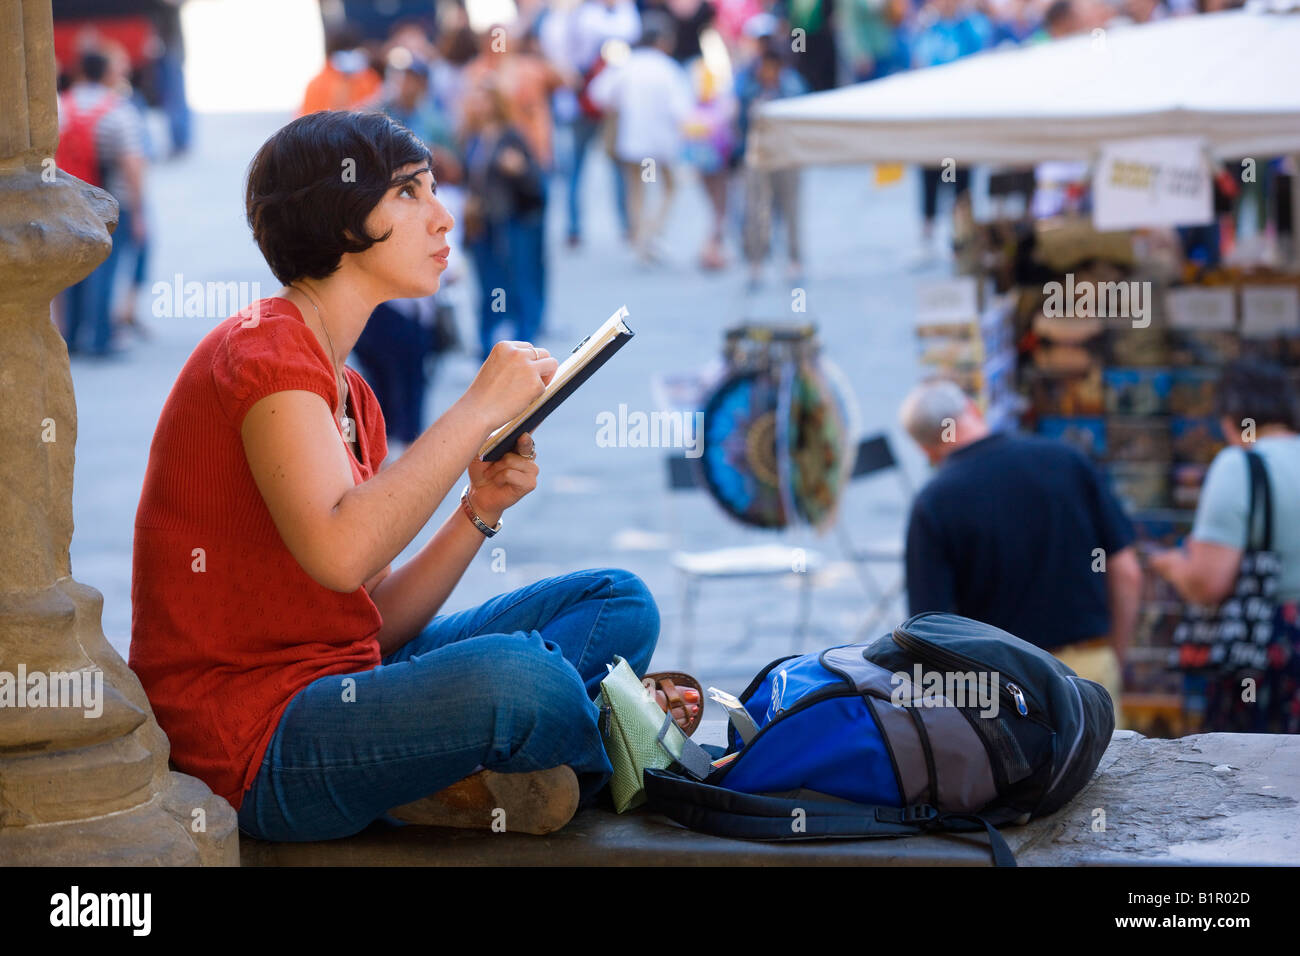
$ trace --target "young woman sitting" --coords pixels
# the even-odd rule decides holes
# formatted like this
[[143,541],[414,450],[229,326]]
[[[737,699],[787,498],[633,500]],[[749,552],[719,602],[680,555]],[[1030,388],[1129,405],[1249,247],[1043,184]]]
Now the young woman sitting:
[[[438,614],[485,539],[502,528],[502,514],[536,487],[539,471],[531,435],[495,463],[478,461],[477,452],[490,433],[538,397],[558,366],[548,351],[517,340],[496,343],[468,389],[391,466],[379,470],[386,453],[384,418],[373,392],[345,360],[378,303],[432,295],[445,268],[452,219],[437,198],[427,149],[414,134],[382,114],[338,111],[305,115],[282,128],[261,147],[247,171],[246,212],[255,240],[282,288],[216,325],[194,349],[166,400],[155,432],[135,524],[131,661],[170,740],[175,768],[197,776],[236,808],[241,829],[256,838],[293,841],[331,839],[356,833],[389,813],[408,821],[489,828],[503,808],[510,831],[548,832],[592,801],[611,776],[593,700],[615,654],[643,675],[658,639],[660,614],[644,582],[628,571],[602,567],[549,578],[457,613]],[[450,493],[460,504],[414,558],[391,566]],[[675,697],[674,718],[694,730],[703,703],[694,689]]]

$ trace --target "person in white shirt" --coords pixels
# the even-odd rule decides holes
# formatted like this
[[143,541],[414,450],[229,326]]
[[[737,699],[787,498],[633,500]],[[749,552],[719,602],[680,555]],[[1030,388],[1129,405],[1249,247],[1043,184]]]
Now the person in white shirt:
[[638,39],[641,29],[641,16],[633,0],[586,0],[573,12],[568,41],[570,63],[581,72],[589,69],[600,55],[602,46],[608,39],[619,39],[631,44]]
[[[591,143],[599,138],[605,118],[586,96],[588,85],[601,66],[602,48],[610,40],[630,44],[638,41],[641,29],[640,14],[633,0],[582,0],[573,6],[574,0],[554,0],[548,20],[539,38],[547,57],[572,73],[575,82],[564,103],[564,94],[560,94],[562,105],[557,106],[557,119],[562,119],[571,126],[572,152],[568,167],[567,241],[570,247],[580,246],[582,233],[580,183],[585,159]],[[627,231],[626,196],[620,170],[615,166],[613,181],[616,204],[621,225]]]
[[[682,150],[682,124],[694,108],[694,95],[687,72],[668,54],[675,44],[675,31],[671,18],[653,11],[642,16],[641,42],[623,63],[609,67],[595,77],[588,92],[592,100],[604,109],[613,109],[618,117],[614,153],[623,171],[627,192],[628,213],[633,247],[644,262],[661,258],[655,242],[666,220],[674,192],[673,169]],[[663,184],[662,199],[652,215],[646,210],[645,185],[651,182]]]

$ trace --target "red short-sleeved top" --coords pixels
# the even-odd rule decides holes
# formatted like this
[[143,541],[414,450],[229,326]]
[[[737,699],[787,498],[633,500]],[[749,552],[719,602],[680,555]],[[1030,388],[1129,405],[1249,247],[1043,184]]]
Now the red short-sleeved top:
[[[165,401],[153,439],[134,528],[132,583],[132,630],[129,663],[142,682],[160,725],[170,740],[172,761],[179,770],[197,776],[238,809],[260,766],[266,748],[285,708],[297,692],[321,676],[365,671],[379,665],[381,615],[364,587],[343,595],[318,584],[300,566],[283,543],[249,468],[239,432],[246,412],[260,399],[277,391],[302,389],[318,393],[333,411],[339,404],[335,375],[326,352],[291,301],[265,298],[218,324],[194,349]],[[355,484],[370,479],[387,453],[383,414],[374,393],[356,371],[345,366],[362,462],[348,452]]]

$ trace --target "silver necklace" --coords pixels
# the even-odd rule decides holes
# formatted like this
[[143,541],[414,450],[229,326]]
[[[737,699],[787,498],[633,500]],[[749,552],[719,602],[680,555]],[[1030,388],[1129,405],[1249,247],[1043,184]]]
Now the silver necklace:
[[337,419],[344,434],[345,441],[350,441],[354,440],[347,437],[350,420],[346,414],[346,407],[348,390],[346,380],[343,376],[335,361],[335,352],[328,326],[324,322],[319,309],[314,299],[303,286],[290,286],[299,289],[312,305],[329,343],[331,364],[336,374],[336,387],[339,391],[344,412],[343,416]]

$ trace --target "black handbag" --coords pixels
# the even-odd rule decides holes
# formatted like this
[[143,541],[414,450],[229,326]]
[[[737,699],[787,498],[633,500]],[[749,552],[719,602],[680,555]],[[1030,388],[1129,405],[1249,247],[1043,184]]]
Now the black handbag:
[[1217,607],[1189,604],[1173,633],[1177,669],[1209,675],[1228,676],[1244,670],[1265,671],[1268,666],[1268,649],[1273,637],[1277,602],[1276,597],[1280,563],[1277,553],[1272,550],[1272,504],[1267,472],[1261,457],[1256,451],[1246,451],[1250,477],[1250,499],[1245,546],[1233,593]]

